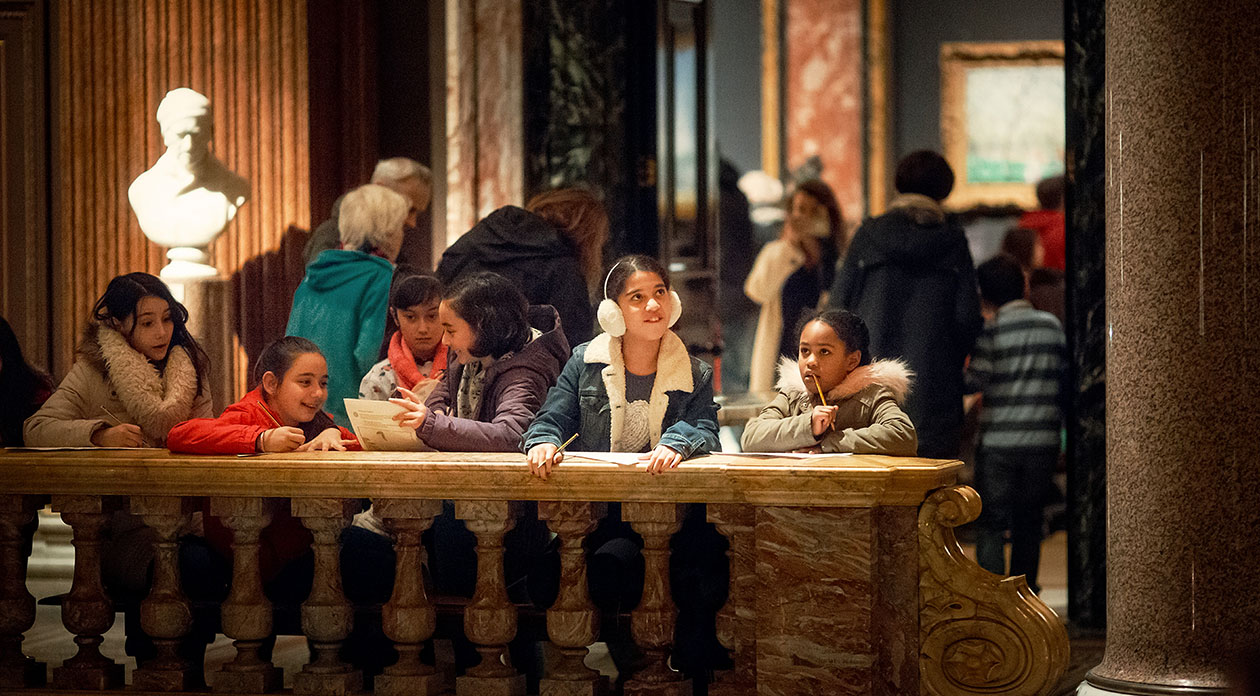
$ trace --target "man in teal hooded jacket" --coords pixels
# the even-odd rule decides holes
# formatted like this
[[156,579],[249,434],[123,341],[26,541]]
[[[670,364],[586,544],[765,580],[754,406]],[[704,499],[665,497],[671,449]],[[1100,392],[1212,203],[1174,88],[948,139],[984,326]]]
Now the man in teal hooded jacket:
[[318,345],[327,360],[329,375],[326,409],[341,426],[350,427],[343,398],[356,398],[359,382],[375,363],[383,339],[393,264],[401,245],[409,204],[404,197],[380,185],[369,184],[350,191],[343,199],[339,221],[342,248],[323,251],[306,270],[306,276],[295,293],[286,333],[310,339]]

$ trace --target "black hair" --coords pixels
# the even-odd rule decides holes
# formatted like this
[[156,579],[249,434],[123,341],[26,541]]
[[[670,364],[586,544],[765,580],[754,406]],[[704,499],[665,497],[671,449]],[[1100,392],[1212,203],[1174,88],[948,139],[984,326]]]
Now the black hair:
[[811,322],[818,321],[823,323],[833,330],[848,352],[856,350],[861,352],[859,366],[871,364],[872,360],[870,349],[870,337],[869,330],[865,323],[858,315],[843,309],[826,309],[812,312],[803,317],[797,326],[797,335],[802,334],[806,326]]
[[[189,355],[197,375],[198,396],[206,389],[206,380],[209,370],[209,357],[187,329],[188,312],[185,306],[175,300],[166,284],[156,276],[140,271],[114,277],[93,307],[92,316],[97,322],[105,323],[112,320],[121,324],[126,318],[135,314],[139,301],[145,297],[152,296],[164,301],[169,307],[173,324],[173,331],[168,351],[176,345],[183,346]],[[160,364],[164,368],[165,358]]]
[[920,150],[911,153],[900,160],[897,166],[895,177],[895,189],[902,193],[913,193],[927,196],[937,201],[941,201],[948,197],[953,187],[955,180],[954,172],[946,160],[939,154],[930,150]]
[[454,312],[471,326],[477,337],[469,352],[476,357],[490,356],[496,359],[510,352],[518,351],[528,343],[531,334],[528,319],[528,301],[515,284],[499,274],[485,271],[463,276],[446,289],[444,299]]
[[1066,178],[1062,175],[1042,179],[1036,186],[1036,196],[1041,208],[1047,210],[1055,210],[1063,206],[1066,184]]
[[1029,284],[1031,288],[1046,286],[1056,286],[1064,282],[1065,278],[1064,272],[1055,268],[1042,267],[1033,270],[1029,275]]
[[312,340],[297,336],[286,336],[267,345],[262,351],[254,368],[254,379],[256,384],[261,384],[263,375],[268,372],[272,372],[280,382],[300,355],[311,353],[317,354],[323,357],[321,350]]
[[1026,281],[1024,272],[1019,262],[1008,254],[999,254],[981,265],[976,270],[981,297],[990,304],[1000,306],[1012,301],[1024,298]]
[[1031,271],[1034,267],[1037,246],[1041,243],[1037,231],[1026,228],[1014,227],[1005,232],[1000,251],[1012,257],[1025,269]]
[[52,382],[48,376],[30,365],[25,359],[15,332],[4,318],[0,316],[0,394],[5,395],[0,401],[0,443],[9,446],[18,446],[22,444],[22,430],[24,421],[38,409],[40,395],[46,398],[52,390]]
[[442,300],[443,284],[434,274],[406,264],[400,264],[395,270],[390,289],[389,306],[396,309],[406,309],[416,305],[426,305]]
[[636,272],[643,272],[654,273],[660,277],[667,290],[671,288],[671,283],[668,272],[663,264],[655,258],[644,255],[629,255],[618,258],[611,266],[606,276],[603,291],[603,297],[615,301],[624,291],[629,278]]

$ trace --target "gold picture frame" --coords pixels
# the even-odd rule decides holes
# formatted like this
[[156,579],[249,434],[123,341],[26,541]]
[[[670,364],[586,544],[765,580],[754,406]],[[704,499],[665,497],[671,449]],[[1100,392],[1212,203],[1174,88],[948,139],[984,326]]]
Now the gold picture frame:
[[1066,116],[1063,93],[1064,42],[1055,40],[1014,42],[944,43],[941,48],[941,137],[945,156],[956,174],[955,188],[945,205],[955,210],[981,205],[1015,205],[1036,209],[1035,180],[1063,171],[1063,138]]

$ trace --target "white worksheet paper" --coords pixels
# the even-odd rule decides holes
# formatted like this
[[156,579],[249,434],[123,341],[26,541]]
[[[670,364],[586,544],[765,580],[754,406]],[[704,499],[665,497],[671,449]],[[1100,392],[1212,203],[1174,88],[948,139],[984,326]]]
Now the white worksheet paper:
[[432,451],[418,437],[414,430],[401,427],[393,417],[404,411],[402,407],[387,401],[345,398],[344,403],[354,431],[364,449],[371,451]]

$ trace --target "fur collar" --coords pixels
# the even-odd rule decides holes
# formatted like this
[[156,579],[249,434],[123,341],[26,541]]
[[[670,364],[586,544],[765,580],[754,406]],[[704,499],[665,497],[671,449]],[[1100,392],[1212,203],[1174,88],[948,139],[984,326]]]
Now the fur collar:
[[940,203],[925,195],[910,193],[912,194],[899,194],[890,201],[889,210],[902,212],[907,215],[919,225],[939,224],[945,220],[945,212]]
[[[867,365],[856,368],[838,385],[827,394],[829,402],[839,401],[850,397],[874,385],[880,386],[888,389],[899,404],[903,404],[913,378],[913,374],[902,360],[891,359],[873,361]],[[779,363],[779,379],[776,385],[778,390],[792,397],[804,395],[812,399],[817,393],[807,390],[800,374],[798,362],[784,356]]]
[[151,441],[162,443],[173,426],[191,417],[193,404],[197,395],[198,385],[196,370],[188,353],[182,346],[174,346],[169,352],[164,369],[160,370],[143,355],[131,347],[123,336],[114,329],[98,324],[85,352],[90,351],[94,341],[98,358],[108,381],[127,411]]
[[[667,331],[662,340],[657,359],[657,369],[649,402],[650,446],[655,447],[663,431],[663,422],[668,404],[668,391],[692,392],[694,388],[690,357],[681,339],[673,331]],[[588,364],[605,364],[601,374],[611,407],[610,442],[617,442],[622,435],[626,408],[626,371],[621,348],[621,338],[603,332],[588,344],[583,361]]]

